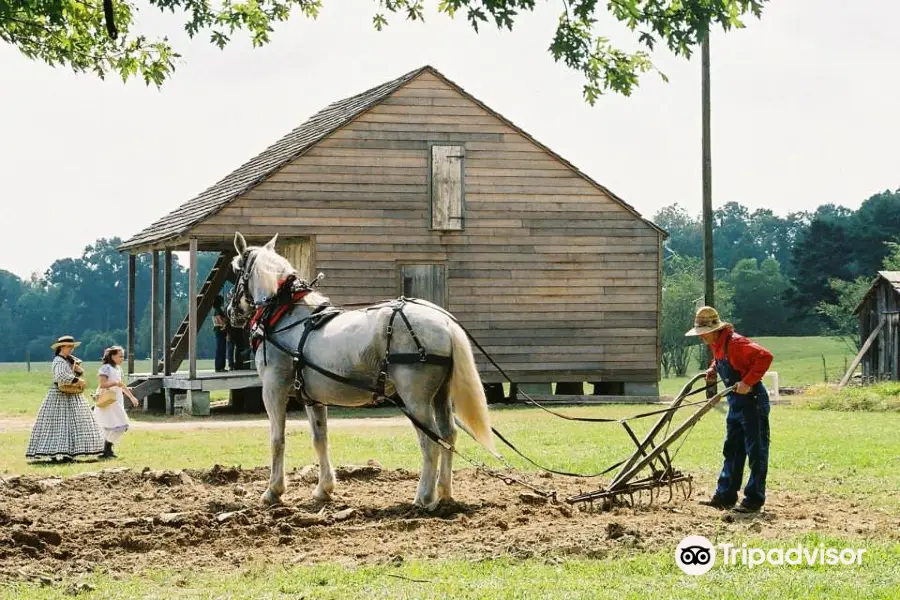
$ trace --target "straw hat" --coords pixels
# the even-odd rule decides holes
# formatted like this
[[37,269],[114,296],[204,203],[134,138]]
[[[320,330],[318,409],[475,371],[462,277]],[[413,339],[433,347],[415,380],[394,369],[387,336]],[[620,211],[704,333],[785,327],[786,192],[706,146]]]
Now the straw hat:
[[703,306],[696,311],[694,327],[685,334],[685,336],[698,336],[715,332],[730,326],[731,324],[721,320],[719,314],[714,308],[707,306]]
[[61,347],[66,346],[70,346],[76,348],[81,345],[81,342],[76,341],[74,337],[70,336],[61,336],[55,343],[51,345],[51,349],[55,350]]

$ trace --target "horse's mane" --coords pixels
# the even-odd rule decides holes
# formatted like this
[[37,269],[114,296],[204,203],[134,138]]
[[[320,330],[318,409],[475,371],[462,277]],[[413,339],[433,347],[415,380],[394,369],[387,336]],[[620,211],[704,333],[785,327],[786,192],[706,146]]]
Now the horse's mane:
[[[297,272],[290,262],[273,250],[269,250],[263,247],[258,251],[254,267],[254,276],[258,278],[258,282],[269,295],[274,294],[277,290],[280,281],[289,274]],[[302,300],[307,306],[316,307],[329,302],[328,298],[320,292],[312,290]]]

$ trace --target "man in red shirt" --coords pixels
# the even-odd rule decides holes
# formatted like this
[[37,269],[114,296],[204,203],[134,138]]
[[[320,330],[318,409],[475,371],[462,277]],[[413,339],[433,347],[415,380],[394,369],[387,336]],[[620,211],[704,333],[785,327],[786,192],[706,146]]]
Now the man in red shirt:
[[732,325],[721,320],[717,311],[711,307],[703,306],[696,312],[694,328],[687,332],[685,336],[699,336],[713,351],[714,359],[707,373],[707,381],[714,382],[718,376],[729,387],[736,384],[736,390],[728,395],[728,412],[726,420],[726,436],[723,449],[724,462],[715,493],[710,500],[700,503],[720,509],[727,509],[735,506],[742,481],[745,460],[749,462],[750,472],[741,504],[734,510],[746,513],[759,512],[765,501],[765,483],[767,474],[769,447],[769,415],[770,407],[768,393],[761,380],[773,361],[773,355],[760,345],[736,333]]

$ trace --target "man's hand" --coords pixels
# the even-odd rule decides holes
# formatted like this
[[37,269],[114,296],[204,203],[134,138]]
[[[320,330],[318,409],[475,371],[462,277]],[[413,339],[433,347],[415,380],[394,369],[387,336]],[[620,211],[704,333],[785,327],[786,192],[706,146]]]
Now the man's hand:
[[715,369],[711,368],[706,371],[706,381],[709,383],[715,382],[717,379],[717,373]]
[[741,395],[748,394],[753,388],[742,381],[737,384],[736,393]]

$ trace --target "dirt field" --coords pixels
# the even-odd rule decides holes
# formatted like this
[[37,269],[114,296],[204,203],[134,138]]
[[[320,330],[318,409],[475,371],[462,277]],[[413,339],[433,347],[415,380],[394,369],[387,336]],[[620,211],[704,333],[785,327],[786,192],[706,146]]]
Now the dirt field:
[[[456,504],[442,507],[436,515],[428,515],[410,505],[418,475],[404,470],[384,470],[372,462],[364,467],[341,467],[335,502],[324,506],[313,503],[310,494],[316,468],[308,467],[292,473],[284,506],[265,509],[258,504],[268,476],[267,469],[242,470],[218,467],[202,471],[163,471],[112,469],[67,478],[15,477],[0,480],[0,578],[54,580],[98,569],[128,574],[155,567],[236,569],[255,557],[288,564],[335,562],[349,565],[429,558],[545,557],[553,561],[567,556],[600,557],[623,551],[672,548],[689,533],[727,539],[746,534],[768,538],[784,538],[813,531],[859,537],[900,539],[900,519],[837,499],[780,494],[770,499],[767,512],[755,517],[724,514],[691,501],[596,513],[539,501],[524,490],[471,471],[460,471],[455,478]],[[590,488],[590,483],[544,478],[532,482],[559,490],[560,497]]]

